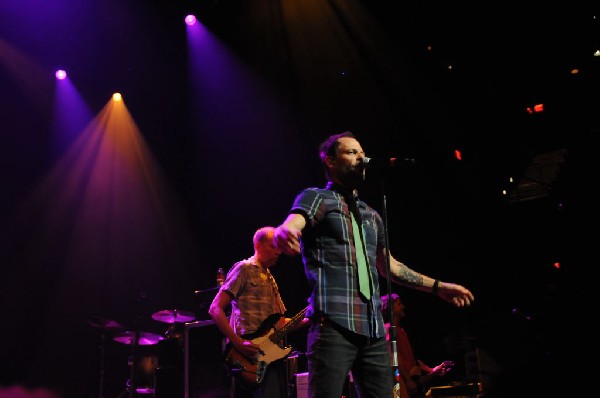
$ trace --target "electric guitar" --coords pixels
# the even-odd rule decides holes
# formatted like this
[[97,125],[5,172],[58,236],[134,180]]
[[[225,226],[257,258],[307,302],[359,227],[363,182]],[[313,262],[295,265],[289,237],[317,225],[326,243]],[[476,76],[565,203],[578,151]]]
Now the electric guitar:
[[[393,388],[392,398],[408,398],[410,394],[406,385],[405,381],[400,374],[399,370],[396,368],[394,373],[394,377],[396,382]],[[424,385],[429,385],[431,380],[437,375],[429,374],[421,375],[422,369],[418,366],[416,366],[411,369],[409,377],[416,381],[420,380],[419,384]],[[452,370],[455,365],[454,361],[445,360],[440,365],[442,368],[444,373]]]
[[292,347],[288,346],[283,348],[278,345],[281,340],[303,320],[306,311],[308,307],[306,307],[292,318],[279,329],[275,329],[276,323],[284,316],[280,314],[272,314],[260,324],[259,331],[241,336],[244,338],[261,347],[255,358],[249,358],[243,355],[229,342],[226,346],[224,351],[225,357],[225,362],[230,373],[246,383],[255,384],[261,383],[264,377],[267,368],[270,363],[285,357],[291,352]]

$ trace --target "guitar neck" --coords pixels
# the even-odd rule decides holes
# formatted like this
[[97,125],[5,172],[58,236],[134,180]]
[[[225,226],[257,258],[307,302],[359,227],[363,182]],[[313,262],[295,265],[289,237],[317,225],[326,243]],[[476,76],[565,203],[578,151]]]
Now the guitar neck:
[[271,334],[270,339],[272,342],[276,343],[281,340],[281,339],[301,322],[308,307],[308,306],[301,311],[293,317],[280,329]]

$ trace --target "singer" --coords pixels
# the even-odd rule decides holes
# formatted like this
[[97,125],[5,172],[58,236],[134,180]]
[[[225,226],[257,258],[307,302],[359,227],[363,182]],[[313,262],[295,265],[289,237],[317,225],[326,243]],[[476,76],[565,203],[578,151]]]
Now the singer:
[[[353,134],[349,131],[327,137],[320,147],[320,156],[328,183],[324,188],[306,188],[297,196],[285,221],[275,229],[274,243],[286,255],[302,254],[305,271],[312,293],[306,315],[312,321],[307,338],[308,386],[310,398],[338,398],[342,395],[345,379],[350,371],[361,398],[389,398],[393,395],[394,382],[383,317],[380,309],[382,304],[377,273],[387,277],[387,253],[382,216],[358,197],[358,189],[365,178],[365,152]],[[415,271],[390,255],[391,280],[398,284],[433,294],[457,307],[469,306],[474,299],[473,294],[466,288],[458,284],[443,282]]]

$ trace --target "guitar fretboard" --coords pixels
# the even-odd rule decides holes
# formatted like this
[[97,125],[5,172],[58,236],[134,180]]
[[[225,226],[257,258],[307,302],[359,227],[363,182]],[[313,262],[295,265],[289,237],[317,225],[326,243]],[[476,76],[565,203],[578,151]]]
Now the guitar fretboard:
[[303,319],[306,312],[308,308],[307,306],[297,314],[293,317],[280,329],[271,334],[270,339],[272,342],[276,343],[280,340],[292,329]]

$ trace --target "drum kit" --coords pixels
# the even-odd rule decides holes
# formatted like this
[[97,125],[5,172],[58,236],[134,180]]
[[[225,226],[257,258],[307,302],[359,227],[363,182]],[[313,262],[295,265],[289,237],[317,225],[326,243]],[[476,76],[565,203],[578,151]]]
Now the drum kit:
[[[194,312],[174,309],[157,311],[151,315],[152,319],[169,325],[165,333],[161,334],[136,330],[129,330],[117,321],[99,316],[94,316],[87,321],[89,325],[101,331],[102,343],[100,347],[100,372],[99,397],[104,398],[104,347],[106,334],[110,334],[115,342],[127,345],[131,348],[131,355],[128,360],[131,371],[124,393],[120,397],[127,392],[131,397],[140,395],[151,394],[155,392],[153,375],[158,365],[156,355],[140,357],[136,354],[138,346],[151,346],[156,345],[165,340],[179,339],[181,335],[178,331],[177,325],[195,321],[196,317]],[[212,319],[202,322],[213,323]],[[135,379],[145,379],[143,382]]]

